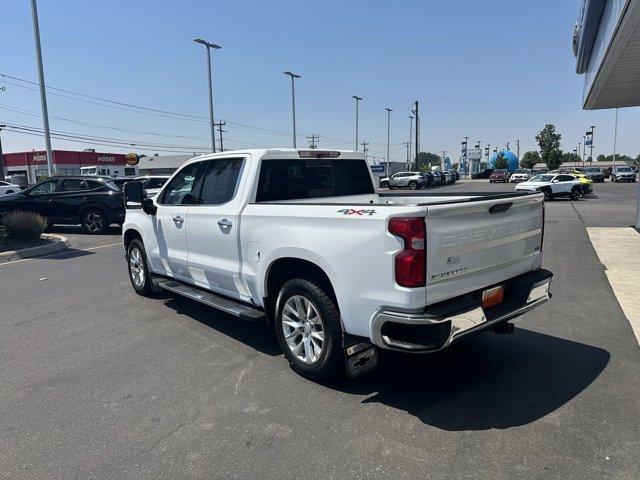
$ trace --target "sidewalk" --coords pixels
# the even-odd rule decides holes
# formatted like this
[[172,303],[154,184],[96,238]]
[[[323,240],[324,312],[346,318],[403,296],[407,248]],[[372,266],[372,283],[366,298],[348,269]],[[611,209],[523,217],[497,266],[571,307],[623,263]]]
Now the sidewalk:
[[587,231],[601,263],[604,265],[609,282],[624,313],[631,325],[637,340],[640,344],[640,234],[634,228],[587,227]]

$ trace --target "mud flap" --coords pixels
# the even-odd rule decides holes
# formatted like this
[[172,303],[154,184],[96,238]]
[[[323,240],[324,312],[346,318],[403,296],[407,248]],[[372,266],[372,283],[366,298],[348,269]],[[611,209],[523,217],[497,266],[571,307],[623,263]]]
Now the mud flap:
[[349,346],[344,349],[345,359],[347,374],[350,378],[354,378],[374,369],[378,363],[378,354],[377,347],[369,343],[356,343]]

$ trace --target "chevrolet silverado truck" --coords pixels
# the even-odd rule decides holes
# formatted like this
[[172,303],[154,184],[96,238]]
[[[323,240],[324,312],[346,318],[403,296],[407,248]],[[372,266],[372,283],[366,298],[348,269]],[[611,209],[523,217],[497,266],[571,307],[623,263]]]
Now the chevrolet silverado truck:
[[542,268],[544,221],[543,195],[538,192],[493,193],[376,193],[374,178],[362,152],[283,149],[251,150],[202,155],[184,164],[153,198],[145,198],[140,182],[124,184],[126,215],[122,236],[131,286],[139,295],[150,296],[163,290],[209,305],[242,320],[271,323],[286,358],[294,370],[307,378],[319,379],[346,373],[352,378],[375,367],[380,349],[417,353],[436,352],[472,334],[487,329],[509,334],[514,326],[508,321],[550,300],[551,272]]

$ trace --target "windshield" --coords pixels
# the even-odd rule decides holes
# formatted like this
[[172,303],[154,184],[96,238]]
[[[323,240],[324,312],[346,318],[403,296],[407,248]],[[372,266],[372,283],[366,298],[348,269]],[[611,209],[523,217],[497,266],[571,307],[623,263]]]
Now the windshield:
[[494,174],[506,174],[506,170],[496,170],[495,169]]
[[97,168],[95,167],[82,167],[81,170],[81,175],[96,175],[97,171]]
[[520,173],[518,174],[527,173],[527,171],[523,169],[518,169],[513,173]]
[[530,180],[533,182],[549,182],[553,179],[554,175],[537,175]]
[[619,172],[630,172],[632,171],[631,168],[627,167],[620,167],[616,169]]

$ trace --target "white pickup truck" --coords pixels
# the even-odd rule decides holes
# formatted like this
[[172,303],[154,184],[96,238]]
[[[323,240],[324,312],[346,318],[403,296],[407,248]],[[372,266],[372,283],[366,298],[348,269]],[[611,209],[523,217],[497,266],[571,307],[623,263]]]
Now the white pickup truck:
[[549,300],[552,273],[541,268],[544,227],[543,195],[539,193],[480,193],[378,194],[374,187],[374,180],[365,157],[359,152],[285,149],[251,150],[200,156],[183,165],[153,198],[145,198],[139,181],[125,184],[126,219],[123,228],[123,240],[132,287],[140,295],[152,295],[162,289],[199,301],[244,320],[273,323],[281,347],[294,371],[316,380],[345,372],[353,377],[376,366],[379,348],[411,352],[434,352],[472,333],[489,328],[499,333],[509,333],[514,327],[507,321]]

